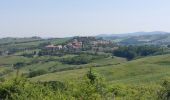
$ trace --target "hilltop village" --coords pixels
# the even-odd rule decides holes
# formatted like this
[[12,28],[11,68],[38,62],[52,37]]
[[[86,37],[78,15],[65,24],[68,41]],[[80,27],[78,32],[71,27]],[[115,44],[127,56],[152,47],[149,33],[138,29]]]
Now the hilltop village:
[[57,44],[59,45],[53,44],[49,44],[45,46],[42,48],[42,52],[46,52],[45,51],[49,53],[50,52],[54,52],[52,53],[56,52],[60,53],[62,52],[73,53],[85,51],[94,52],[103,52],[110,51],[114,50],[118,48],[118,45],[112,42],[112,41],[101,39],[103,38],[87,37],[75,37],[62,44]]

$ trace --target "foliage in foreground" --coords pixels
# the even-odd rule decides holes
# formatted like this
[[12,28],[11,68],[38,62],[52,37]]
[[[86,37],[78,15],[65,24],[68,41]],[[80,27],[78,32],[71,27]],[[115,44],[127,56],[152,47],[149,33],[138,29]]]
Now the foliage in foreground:
[[7,80],[3,82],[0,83],[0,98],[3,100],[54,100],[114,100],[112,99],[121,100],[167,100],[169,99],[170,83],[169,81],[164,81],[162,85],[150,84],[130,85],[117,83],[117,84],[108,85],[102,77],[101,77],[96,73],[94,73],[92,69],[90,69],[84,78],[79,80],[79,81],[70,82],[66,82],[64,83],[56,81],[46,82],[41,82],[33,83],[24,78],[18,78],[11,80]]

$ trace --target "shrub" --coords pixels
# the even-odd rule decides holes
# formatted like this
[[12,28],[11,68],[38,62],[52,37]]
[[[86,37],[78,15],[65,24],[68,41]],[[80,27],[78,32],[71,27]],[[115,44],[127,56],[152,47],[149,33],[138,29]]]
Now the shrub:
[[65,58],[61,60],[62,63],[67,64],[74,64],[75,65],[86,64],[92,61],[92,56],[82,55],[78,55],[80,56],[70,57],[72,58],[68,57],[70,58]]
[[61,91],[55,90],[55,91],[51,89],[51,88],[40,83],[32,83],[27,80],[22,78],[18,78],[18,79],[9,80],[2,83],[0,83],[0,99],[3,100],[65,100],[71,98],[71,97],[64,95],[66,94],[59,92]]
[[13,65],[15,69],[19,69],[25,65],[25,63],[21,62],[17,62],[19,63],[16,63]]
[[45,70],[37,70],[35,71],[31,71],[28,76],[29,77],[31,77],[29,78],[37,76],[45,74],[48,72]]
[[34,53],[24,53],[20,56],[22,56],[30,58],[34,57],[35,54],[36,56],[36,52],[32,52]]
[[166,81],[164,81],[162,85],[163,89],[161,86],[154,84],[147,84],[143,85],[141,84],[135,85],[131,85],[115,83],[112,85],[107,84],[103,78],[93,70],[91,68],[84,77],[79,79],[78,81],[61,82],[57,81],[43,82],[37,82],[35,83],[31,82],[24,78],[19,78],[19,77],[15,79],[7,80],[0,82],[0,99],[3,100],[115,100],[165,100],[169,100],[169,92],[170,88],[169,87],[170,82]]
[[158,93],[159,99],[164,100],[169,100],[170,98],[170,81],[166,79],[166,81],[165,79],[161,85],[163,88],[164,89],[161,89]]

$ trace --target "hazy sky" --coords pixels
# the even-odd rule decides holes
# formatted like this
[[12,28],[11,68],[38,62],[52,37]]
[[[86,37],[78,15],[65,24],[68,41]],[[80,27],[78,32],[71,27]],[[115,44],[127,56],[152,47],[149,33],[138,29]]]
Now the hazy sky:
[[77,35],[93,35],[106,33],[110,34],[115,33],[120,33],[140,31],[166,31],[170,32],[170,0],[0,0],[0,37],[12,36],[17,37],[28,36],[32,36],[53,37],[53,36],[57,37]]

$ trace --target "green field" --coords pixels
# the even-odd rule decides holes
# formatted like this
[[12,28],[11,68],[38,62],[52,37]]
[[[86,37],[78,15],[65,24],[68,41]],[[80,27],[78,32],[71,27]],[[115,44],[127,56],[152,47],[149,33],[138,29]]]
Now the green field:
[[18,62],[31,63],[33,64],[23,66],[20,70],[20,73],[27,73],[30,71],[43,69],[49,72],[48,74],[43,75],[31,78],[30,80],[35,81],[41,81],[39,80],[45,81],[54,80],[58,80],[62,81],[70,79],[77,79],[84,76],[89,69],[89,67],[93,67],[94,70],[102,76],[110,83],[118,83],[116,82],[134,84],[141,83],[160,82],[162,78],[163,79],[170,76],[170,55],[168,54],[166,55],[152,56],[138,59],[130,61],[127,62],[124,58],[115,57],[113,58],[110,57],[102,59],[95,60],[88,64],[79,65],[75,65],[63,64],[59,61],[60,59],[70,57],[75,55],[69,55],[61,57],[53,56],[46,56],[30,58],[19,56],[1,56],[0,59],[0,72],[4,72],[3,71],[8,69],[12,70],[13,69],[12,65]]
[[[101,67],[94,67],[94,70],[104,77],[109,83],[124,83],[133,84],[144,83],[161,82],[161,80],[165,78],[170,76],[170,55],[168,54],[169,55],[164,55],[148,57],[135,60],[117,65],[108,65]],[[36,81],[39,80],[47,81],[52,80],[58,80],[62,81],[70,79],[70,80],[75,79],[77,79],[85,75],[85,74],[88,70],[88,68],[84,68],[86,69],[81,69],[65,71],[53,73],[48,74],[35,77],[30,80]],[[105,60],[111,63],[117,61],[112,60],[112,61]],[[99,61],[99,62],[104,63],[104,59],[103,58],[103,62]]]
[[20,73],[29,73],[29,71],[41,70],[42,69],[48,71],[49,73],[51,72],[56,73],[54,72],[59,72],[61,70],[68,70],[79,69],[88,68],[92,66],[102,67],[105,66],[119,64],[127,61],[125,60],[127,59],[117,57],[111,58],[113,57],[109,57],[102,59],[93,60],[91,63],[79,65],[74,65],[64,64],[60,62],[60,59],[69,57],[73,57],[75,55],[67,55],[62,57],[52,56],[47,56],[37,57],[29,58],[21,56],[17,56],[13,55],[11,56],[1,56],[0,59],[0,65],[5,67],[2,67],[2,69],[8,68],[13,69],[13,67],[12,65],[17,63],[20,62],[27,64],[21,67],[23,68],[20,68]]

